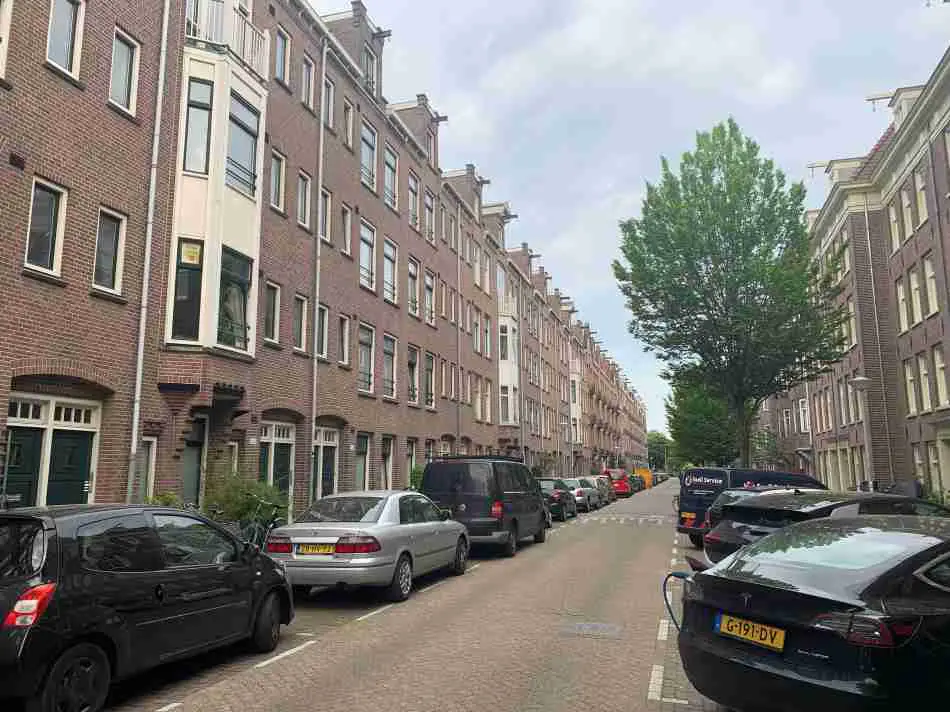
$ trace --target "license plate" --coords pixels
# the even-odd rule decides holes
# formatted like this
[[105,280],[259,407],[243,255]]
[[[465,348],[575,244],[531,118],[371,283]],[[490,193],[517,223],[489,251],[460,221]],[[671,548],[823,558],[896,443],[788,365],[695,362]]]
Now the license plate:
[[779,652],[783,651],[785,639],[785,630],[735,617],[727,614],[719,613],[716,617],[714,625],[715,631],[722,635],[753,643]]
[[298,544],[297,553],[306,555],[325,554],[334,554],[334,544]]
[[681,515],[682,519],[686,520],[687,521],[695,520],[696,518],[696,514],[692,512],[683,512]]

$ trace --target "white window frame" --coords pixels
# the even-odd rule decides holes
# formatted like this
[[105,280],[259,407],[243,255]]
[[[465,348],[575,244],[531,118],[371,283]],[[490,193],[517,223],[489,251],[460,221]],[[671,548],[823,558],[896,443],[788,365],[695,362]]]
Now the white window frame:
[[[375,354],[376,328],[365,322],[360,321],[358,324],[358,348],[357,371],[357,388],[359,392],[368,393],[374,393],[376,384],[375,379]],[[361,375],[360,370],[359,355],[362,344],[360,341],[360,331],[364,329],[368,330],[371,337],[370,343],[369,366],[369,389],[362,388],[359,381]]]
[[[423,394],[424,397],[423,402],[426,408],[430,410],[435,410],[436,404],[436,355],[429,351],[423,352],[423,377],[425,390]],[[430,371],[428,365],[431,360],[432,367]],[[431,394],[431,402],[428,401]]]
[[0,80],[5,76],[6,63],[11,32],[13,0],[3,0],[0,4]]
[[[376,228],[366,221],[361,219],[360,224],[360,247],[358,256],[359,262],[359,285],[374,292],[376,291],[376,263],[377,259],[376,246]],[[363,228],[366,228],[368,234],[372,239],[368,241],[370,247],[370,260],[368,280],[364,274],[363,255],[363,245],[367,240],[364,239],[364,232]]]
[[[141,46],[139,42],[116,25],[114,33],[112,60],[110,71],[109,103],[125,113],[135,116],[136,112],[138,93],[138,81],[140,64]],[[130,69],[129,106],[124,106],[112,99],[112,81],[111,70],[115,62],[115,42],[121,42],[132,48],[132,65]]]
[[[339,315],[338,320],[338,338],[337,342],[338,354],[338,363],[349,366],[350,362],[350,335],[351,317],[344,315]],[[343,353],[343,358],[340,358],[340,349]]]
[[930,412],[933,407],[933,402],[930,384],[930,369],[928,361],[928,355],[926,351],[916,355],[918,374],[918,379],[920,394],[920,409],[922,413]]
[[[122,293],[124,266],[124,253],[126,240],[127,216],[123,214],[100,205],[97,219],[96,242],[94,254],[92,285],[94,289],[118,295]],[[114,280],[114,286],[110,288],[97,284],[95,280],[96,262],[98,255],[98,247],[100,235],[101,221],[103,214],[113,218],[119,221],[119,231],[116,252]]]
[[857,346],[857,327],[855,305],[853,298],[848,298],[847,302],[848,316],[848,347],[849,349]]
[[492,322],[490,316],[486,313],[483,317],[484,338],[483,345],[483,355],[487,358],[491,358],[491,336]]
[[[292,40],[290,35],[282,26],[278,25],[275,31],[275,35],[274,48],[275,52],[274,63],[274,79],[286,86],[290,83],[291,74],[290,69],[292,50]],[[285,49],[283,61],[283,65],[278,67],[277,49],[280,43],[281,37],[285,42]]]
[[[155,474],[158,444],[158,438],[155,436],[142,436],[141,443],[148,443],[149,445],[147,452],[144,470],[145,480],[143,491],[144,491],[146,500],[150,499],[154,496]],[[140,447],[140,452],[145,454],[145,449]]]
[[294,307],[295,311],[299,308],[301,316],[301,338],[299,346],[296,342],[296,336],[292,334],[293,346],[294,350],[303,353],[307,351],[307,340],[309,312],[309,298],[303,295],[296,294],[294,298]]
[[[285,207],[286,179],[286,156],[276,149],[272,149],[271,153],[270,172],[268,187],[269,199],[270,206],[284,213]],[[279,175],[278,193],[275,203],[274,186],[275,165],[279,166],[278,177]]]
[[[328,348],[329,318],[330,314],[329,309],[325,304],[318,304],[317,309],[317,323],[315,328],[316,346],[316,355],[321,358],[328,359]],[[322,327],[320,324],[320,314],[323,318],[323,322]]]
[[[279,344],[280,325],[281,285],[268,280],[264,284],[264,290],[263,307],[266,311],[267,305],[267,298],[268,290],[272,289],[276,290],[276,297],[274,305],[274,313],[273,317],[274,325],[274,333],[272,337],[266,334],[266,328],[262,327],[263,339],[265,342]],[[265,321],[267,317],[266,312],[263,313]]]
[[[399,154],[388,142],[384,144],[384,170],[383,193],[383,200],[386,205],[394,210],[398,211],[399,201]],[[390,195],[388,186],[386,185],[388,176],[391,171],[392,177],[392,194]],[[392,165],[392,169],[390,172],[390,161],[388,160],[391,155],[393,159]]]
[[[86,4],[86,0],[50,0],[49,15],[47,34],[46,60],[63,72],[74,78],[78,78],[80,74]],[[76,6],[76,16],[72,46],[71,67],[67,68],[59,64],[50,57],[50,43],[53,15],[53,4],[59,1],[68,2]]]
[[900,230],[900,221],[898,217],[896,206],[892,203],[888,208],[888,215],[890,235],[891,245],[891,252],[894,253],[898,251],[902,242]]
[[323,119],[324,123],[328,128],[333,129],[335,125],[335,83],[328,76],[324,76],[324,85],[322,89],[322,105]]
[[[407,290],[408,310],[410,314],[418,317],[420,313],[420,271],[422,270],[421,263],[414,258],[410,257],[407,262]],[[414,277],[414,285],[408,281]]]
[[375,96],[378,92],[378,57],[374,50],[367,44],[364,44],[363,50],[360,57],[361,65],[368,91]]
[[[304,171],[298,171],[297,194],[297,221],[300,226],[306,229],[310,229],[311,224],[312,202],[312,177]],[[300,218],[303,213],[303,219]],[[305,208],[302,211],[301,207]]]
[[424,317],[427,324],[431,325],[435,325],[435,277],[433,273],[426,270],[424,274],[423,289],[423,306],[425,314]]
[[[24,264],[27,269],[58,276],[61,270],[62,252],[63,242],[65,238],[65,219],[68,202],[69,191],[64,187],[49,181],[34,176],[30,197],[30,211],[27,226],[24,254]],[[33,219],[33,205],[37,184],[58,193],[57,221],[54,239],[52,259],[52,269],[29,262],[30,233]]]
[[[314,106],[314,80],[316,76],[315,71],[315,63],[308,55],[304,54],[301,63],[302,68],[301,75],[301,102],[306,106],[312,110]],[[309,82],[303,79],[309,75]]]
[[426,131],[426,142],[425,146],[426,150],[427,158],[431,166],[435,167],[435,134],[431,131]]
[[934,315],[939,311],[939,295],[936,278],[932,251],[922,258],[922,262],[927,299],[927,317]]
[[[398,283],[399,279],[398,274],[399,250],[398,245],[391,239],[385,237],[383,248],[383,299],[397,305],[399,296]],[[392,265],[392,277],[391,284],[387,284],[386,273],[388,263]],[[387,251],[391,252],[392,257],[391,261],[387,256]],[[387,293],[391,288],[391,294]]]
[[919,323],[923,320],[923,310],[919,270],[916,265],[908,271],[908,280],[910,291],[911,313],[911,322],[913,326]]
[[343,105],[343,120],[344,124],[343,128],[344,142],[345,145],[352,148],[354,136],[354,119],[355,113],[353,104],[348,99],[344,98]]
[[446,398],[447,390],[447,363],[445,359],[441,358],[439,363],[440,373],[440,398]]
[[[379,138],[378,132],[372,124],[365,120],[361,121],[360,152],[359,156],[360,162],[360,179],[363,184],[375,192],[377,189],[377,177]],[[364,128],[372,135],[372,165],[369,169],[363,165]]]
[[905,242],[915,231],[912,210],[912,200],[909,192],[906,188],[900,189],[903,225],[904,229],[902,238]]
[[917,170],[914,174],[915,195],[917,214],[917,227],[918,229],[928,220],[929,214],[927,206],[927,198],[926,183],[922,170]]
[[917,391],[915,383],[916,379],[916,365],[913,358],[907,358],[902,364],[904,375],[905,394],[908,408],[908,415],[916,415],[919,409],[918,404]]
[[[351,207],[345,203],[341,203],[341,232],[343,239],[340,251],[346,255],[351,255],[352,229],[352,219],[353,213]],[[328,237],[327,241],[330,242],[332,238]]]
[[[383,384],[382,397],[396,400],[398,392],[398,338],[394,335],[388,332],[384,332],[383,337]],[[392,379],[391,390],[387,392],[387,386],[385,382],[386,376],[386,344],[388,340],[393,344],[392,355]]]
[[446,280],[440,280],[439,291],[440,289],[440,314],[442,318],[446,317],[447,286]]
[[909,327],[909,321],[907,295],[903,275],[895,281],[898,316],[898,327],[899,333],[905,332]]
[[[324,496],[322,475],[325,454],[324,448],[333,447],[335,451],[333,474],[333,493],[339,492],[339,475],[340,471],[342,432],[337,429],[315,426],[314,444],[316,463],[316,488],[317,498]],[[314,490],[311,484],[311,497]]]
[[409,205],[408,210],[408,217],[410,226],[419,231],[420,223],[421,182],[418,177],[411,169],[408,173],[407,184],[407,192]]
[[261,421],[259,445],[270,444],[265,482],[269,485],[274,486],[275,445],[288,443],[291,447],[290,466],[288,485],[288,497],[292,502],[295,482],[296,434],[296,424],[279,421]]
[[937,407],[945,407],[950,405],[950,393],[948,389],[945,358],[942,343],[932,347],[932,354],[934,361],[934,373],[936,382],[937,400]]
[[[323,187],[320,192],[319,219],[319,223],[318,227],[319,237],[325,242],[332,243],[332,216],[333,204],[332,195],[330,191]],[[348,212],[350,207],[344,206]]]
[[[407,399],[409,403],[418,405],[420,402],[420,369],[423,368],[422,357],[422,351],[418,346],[410,345],[407,348],[407,358],[406,362],[407,368],[407,385],[411,390],[407,390]],[[413,352],[416,357],[414,371],[409,370],[410,356]]]

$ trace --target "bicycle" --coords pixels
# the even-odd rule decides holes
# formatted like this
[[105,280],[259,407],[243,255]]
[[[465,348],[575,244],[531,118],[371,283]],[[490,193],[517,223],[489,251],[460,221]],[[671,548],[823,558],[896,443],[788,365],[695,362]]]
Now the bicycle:
[[[271,531],[280,525],[281,519],[279,515],[282,510],[286,510],[288,506],[265,500],[251,492],[247,492],[245,496],[256,501],[256,506],[250,518],[241,524],[241,535],[243,539],[261,548],[265,546],[267,537]],[[267,517],[263,512],[264,507],[271,511]]]

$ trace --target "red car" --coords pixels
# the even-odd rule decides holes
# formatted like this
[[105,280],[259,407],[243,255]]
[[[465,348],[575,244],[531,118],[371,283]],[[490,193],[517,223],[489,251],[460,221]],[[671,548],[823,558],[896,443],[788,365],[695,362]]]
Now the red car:
[[603,474],[610,476],[613,489],[617,497],[629,497],[634,494],[634,490],[631,484],[629,475],[623,469],[606,469]]

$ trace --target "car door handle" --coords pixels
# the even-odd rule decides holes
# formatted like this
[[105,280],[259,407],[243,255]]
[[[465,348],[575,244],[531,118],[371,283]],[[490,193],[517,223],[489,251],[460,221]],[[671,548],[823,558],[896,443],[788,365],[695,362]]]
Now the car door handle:
[[155,585],[154,594],[159,601],[163,601],[165,594],[165,587],[161,584]]

